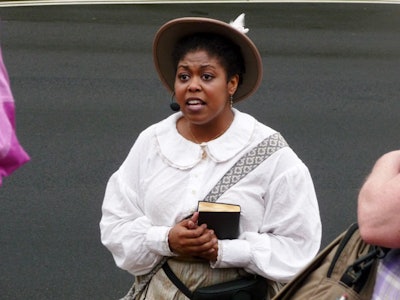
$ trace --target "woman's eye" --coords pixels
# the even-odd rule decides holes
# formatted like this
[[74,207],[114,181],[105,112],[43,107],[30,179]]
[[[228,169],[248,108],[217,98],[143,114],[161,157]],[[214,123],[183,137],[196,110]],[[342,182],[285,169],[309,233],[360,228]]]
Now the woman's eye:
[[203,80],[208,81],[214,78],[211,74],[204,74],[202,75],[203,79]]
[[179,74],[178,77],[181,81],[187,81],[189,79],[189,75],[187,74]]

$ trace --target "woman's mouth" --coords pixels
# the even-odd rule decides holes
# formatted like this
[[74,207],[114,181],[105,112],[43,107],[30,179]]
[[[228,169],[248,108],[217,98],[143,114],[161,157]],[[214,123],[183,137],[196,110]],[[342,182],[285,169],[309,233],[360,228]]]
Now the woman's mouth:
[[189,99],[186,101],[186,105],[189,110],[193,111],[197,111],[203,108],[206,104],[205,102],[200,99]]
[[199,99],[190,99],[186,101],[186,104],[189,105],[201,105],[205,104],[204,101],[203,101]]

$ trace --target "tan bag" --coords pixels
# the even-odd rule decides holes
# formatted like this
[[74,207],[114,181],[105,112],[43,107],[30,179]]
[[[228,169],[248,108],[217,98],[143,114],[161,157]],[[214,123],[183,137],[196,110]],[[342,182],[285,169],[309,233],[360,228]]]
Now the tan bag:
[[367,244],[363,241],[359,233],[358,224],[356,223],[350,226],[348,230],[344,232],[318,254],[312,262],[291,281],[283,287],[273,300],[362,300],[370,300],[373,292],[375,281],[377,266],[380,258],[383,258],[386,253],[385,249]]

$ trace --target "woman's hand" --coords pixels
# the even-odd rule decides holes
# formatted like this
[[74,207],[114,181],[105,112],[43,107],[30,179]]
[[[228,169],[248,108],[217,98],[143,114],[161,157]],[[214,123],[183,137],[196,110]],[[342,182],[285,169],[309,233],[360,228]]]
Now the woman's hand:
[[200,257],[210,261],[216,261],[218,253],[218,240],[213,230],[206,228],[208,227],[204,224],[197,226],[198,212],[195,212],[191,217],[180,222],[171,229],[168,236],[169,246],[171,251],[179,255],[186,256]]

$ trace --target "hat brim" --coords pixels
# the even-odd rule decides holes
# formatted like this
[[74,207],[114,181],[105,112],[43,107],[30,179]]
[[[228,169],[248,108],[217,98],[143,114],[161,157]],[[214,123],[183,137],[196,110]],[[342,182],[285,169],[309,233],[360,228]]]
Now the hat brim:
[[230,39],[240,47],[244,60],[246,72],[243,75],[243,82],[238,88],[234,96],[234,103],[246,98],[255,92],[261,83],[262,77],[262,64],[261,57],[257,48],[251,40],[247,36],[228,24],[217,20],[207,18],[195,17],[186,17],[172,20],[164,24],[158,31],[155,36],[153,43],[153,58],[155,66],[161,80],[170,92],[174,92],[175,73],[176,67],[173,62],[172,53],[177,42],[182,38],[191,34],[203,32],[219,34]]

